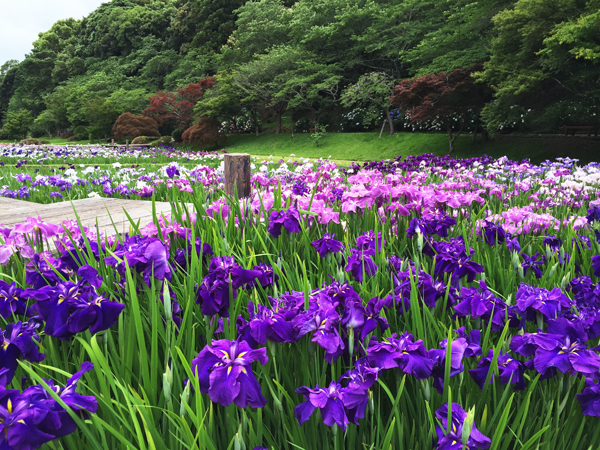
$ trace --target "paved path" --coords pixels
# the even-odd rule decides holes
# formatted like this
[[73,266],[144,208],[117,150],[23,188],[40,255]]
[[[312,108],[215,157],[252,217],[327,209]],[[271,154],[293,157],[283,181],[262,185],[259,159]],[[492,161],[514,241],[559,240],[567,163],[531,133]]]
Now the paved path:
[[[148,201],[116,199],[112,198],[92,198],[46,204],[42,204],[26,201],[0,197],[0,226],[10,227],[23,222],[29,217],[41,217],[44,221],[55,224],[60,224],[63,220],[76,220],[74,207],[83,225],[87,227],[95,227],[97,222],[100,230],[108,234],[115,234],[115,228],[112,223],[113,222],[120,233],[128,232],[131,226],[130,222],[124,212],[125,209],[134,221],[139,221],[140,228],[152,221],[152,203]],[[155,202],[157,215],[166,215],[171,213],[171,205],[167,202]],[[193,210],[192,205],[188,205],[189,210]]]

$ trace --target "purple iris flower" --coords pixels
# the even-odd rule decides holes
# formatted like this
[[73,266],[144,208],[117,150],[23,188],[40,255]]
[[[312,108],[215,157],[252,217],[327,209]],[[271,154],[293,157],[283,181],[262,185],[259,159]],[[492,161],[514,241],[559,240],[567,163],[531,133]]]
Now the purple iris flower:
[[[33,450],[50,441],[70,434],[76,430],[76,423],[65,409],[50,396],[43,386],[35,385],[20,393],[16,390],[8,390],[4,392],[0,401],[0,448],[16,450]],[[77,383],[83,373],[89,370],[94,366],[88,362],[82,364],[81,370],[71,377],[64,388],[55,386],[51,379],[46,382],[61,399],[66,404],[83,418],[87,419],[87,412],[96,412],[98,405],[96,399],[92,396],[84,396],[76,393]]]
[[467,334],[464,327],[460,327],[459,329],[455,330],[458,336],[465,339],[467,343],[467,347],[464,353],[464,357],[468,358],[482,355],[481,340],[481,330],[477,329],[472,330],[471,332]]
[[175,166],[168,166],[166,169],[166,173],[169,178],[173,178],[180,175],[180,173],[177,167]]
[[563,373],[580,374],[595,379],[600,379],[600,356],[587,348],[584,344],[568,335],[557,335],[545,333],[525,333],[521,335],[515,335],[511,340],[510,349],[516,353],[526,357],[534,356],[533,360],[528,361],[527,367],[535,369],[545,378],[554,374],[556,369]]
[[345,432],[349,420],[345,406],[346,396],[347,389],[343,388],[339,383],[333,380],[327,388],[319,388],[318,383],[315,389],[304,387],[296,389],[297,393],[304,395],[306,401],[296,406],[294,412],[300,426],[308,420],[314,411],[318,408],[320,409],[324,424],[329,426],[338,425]]
[[320,257],[324,258],[328,253],[337,253],[341,251],[345,246],[341,242],[334,239],[335,234],[324,233],[324,235],[322,238],[312,242],[313,247],[316,249]]
[[14,315],[23,315],[29,317],[33,315],[33,311],[28,307],[21,297],[23,290],[17,287],[15,281],[10,285],[2,280],[0,280],[0,316],[5,319],[7,319]]
[[229,314],[228,310],[230,301],[229,294],[229,280],[231,279],[233,298],[237,298],[237,289],[253,281],[263,273],[256,270],[246,270],[236,263],[233,256],[226,256],[222,257],[212,257],[208,273],[204,278],[199,286],[197,293],[197,299],[196,303],[201,305],[202,314],[210,316],[218,314],[225,316]]
[[[507,353],[500,352],[497,362],[500,381],[505,384],[509,383],[513,385],[515,390],[521,390],[525,389],[525,383],[524,374],[525,368],[521,362],[513,358]],[[471,377],[479,386],[482,391],[484,387],[486,379],[489,373],[494,354],[494,350],[490,349],[487,356],[480,360],[476,369],[469,370]],[[495,373],[494,371],[490,379],[490,384],[492,384]]]
[[516,304],[519,311],[525,316],[526,320],[535,320],[535,311],[539,311],[546,319],[551,319],[562,315],[563,310],[570,310],[572,302],[559,288],[555,288],[551,291],[521,283],[516,294]]
[[423,252],[435,258],[434,277],[439,280],[443,280],[445,273],[450,273],[452,282],[456,286],[459,280],[466,276],[469,283],[474,281],[476,274],[484,272],[483,266],[472,261],[473,249],[470,249],[469,255],[467,255],[466,248],[462,237],[452,239],[448,242],[441,242],[431,241],[431,243],[424,247]]
[[401,271],[392,276],[394,287],[394,293],[389,295],[385,300],[388,307],[394,302],[398,304],[399,309],[402,314],[410,309],[410,303],[412,284],[416,282],[417,291],[425,304],[430,307],[434,308],[437,300],[445,295],[446,290],[446,286],[443,287],[443,291],[437,290],[433,279],[425,270],[420,270],[417,275],[415,267],[411,263],[411,270]]
[[166,279],[171,280],[171,269],[168,262],[168,254],[166,245],[160,240],[139,235],[135,235],[127,239],[122,243],[117,245],[117,248],[113,252],[114,256],[107,257],[103,260],[108,265],[116,268],[123,277],[126,271],[124,261],[126,260],[129,267],[142,275],[145,282],[150,286],[152,276],[159,281]]
[[[186,271],[188,262],[191,258],[193,247],[191,243],[184,249],[177,250],[174,258],[174,262]],[[200,238],[196,238],[195,243],[196,254],[199,258],[202,253],[203,259],[202,263],[205,263],[208,257],[214,255],[212,248],[208,243],[202,243]]]
[[545,246],[549,246],[552,251],[558,251],[562,245],[563,243],[562,239],[559,238],[555,236],[546,236],[543,241],[542,244]]
[[346,414],[350,422],[359,425],[358,420],[364,418],[365,413],[369,397],[369,389],[374,384],[378,377],[380,369],[371,367],[365,357],[358,359],[355,364],[355,368],[349,371],[339,379],[340,383],[346,381],[348,386],[344,389],[344,403]]
[[513,252],[517,252],[517,253],[521,251],[521,248],[519,243],[516,237],[513,237],[511,233],[506,233],[506,245],[509,251]]
[[577,394],[577,398],[582,408],[583,415],[598,417],[600,417],[600,385],[591,379],[585,379],[585,386],[581,394]]
[[406,332],[399,337],[394,332],[391,337],[385,338],[380,342],[372,338],[367,349],[367,360],[372,367],[377,367],[382,369],[399,368],[403,373],[415,376],[418,379],[425,379],[430,377],[433,369],[433,362],[429,357],[422,340],[414,341],[413,335]]
[[61,280],[61,275],[64,279],[69,278],[69,272],[67,268],[63,267],[61,261],[50,256],[49,252],[45,252],[43,253],[35,253],[26,267],[26,284],[33,286],[34,289],[38,289],[48,285],[54,285]]
[[371,257],[375,254],[375,249],[369,248],[365,250],[355,249],[351,249],[351,254],[348,259],[348,263],[346,268],[346,272],[351,272],[352,274],[358,282],[362,282],[364,275],[372,276],[376,273],[378,266],[373,261]]
[[528,275],[527,274],[528,269],[531,269],[536,277],[537,279],[541,278],[543,274],[539,266],[542,266],[546,261],[545,255],[541,255],[540,261],[537,259],[540,253],[536,253],[530,257],[524,253],[520,254],[522,255],[524,261],[521,265],[524,270],[524,275]]
[[290,321],[286,320],[284,314],[275,311],[259,304],[255,306],[253,302],[249,302],[248,308],[250,317],[247,326],[247,332],[257,345],[264,345],[269,340],[279,343],[290,342],[295,342],[295,331]]
[[422,218],[420,219],[415,217],[409,221],[409,225],[406,232],[408,237],[411,238],[420,233],[426,236],[437,235],[444,238],[448,237],[448,230],[456,224],[456,220],[451,217],[444,214],[441,214],[436,216],[428,218]]
[[493,222],[485,221],[485,226],[482,227],[481,233],[483,236],[485,243],[491,246],[495,246],[497,244],[501,244],[505,242],[506,238],[506,231],[501,227],[503,226],[495,225]]
[[297,208],[292,206],[285,211],[273,211],[269,218],[268,232],[274,237],[277,238],[280,236],[282,227],[289,233],[296,233],[301,232],[301,226],[300,224],[301,220],[299,212]]
[[598,277],[600,277],[600,255],[596,255],[598,256],[593,256],[591,259],[592,263],[592,266],[594,270],[594,275]]
[[501,331],[504,327],[507,315],[510,319],[511,314],[505,302],[494,295],[483,281],[479,281],[479,288],[462,288],[460,294],[460,301],[454,307],[457,317],[465,317],[482,318],[492,322],[492,330],[497,331]]
[[[445,339],[440,343],[441,349],[432,349],[428,351],[428,357],[433,361],[432,376],[434,378],[433,387],[441,394],[443,393],[445,372],[447,347],[447,339]],[[464,371],[462,360],[468,347],[467,339],[463,338],[459,338],[452,341],[451,346],[450,377],[453,377]]]
[[254,266],[252,270],[260,272],[255,281],[250,282],[247,287],[252,287],[258,282],[264,289],[276,283],[279,279],[279,275],[275,273],[272,267],[264,263],[260,263]]
[[242,408],[250,407],[255,408],[263,408],[266,404],[266,400],[262,393],[261,388],[252,371],[251,364],[258,360],[263,366],[268,360],[266,348],[252,350],[246,341],[231,341],[224,339],[222,340],[213,340],[210,346],[206,345],[196,358],[192,362],[192,371],[199,379],[200,389],[203,394],[208,393],[211,400],[228,407],[232,402]]
[[46,321],[45,333],[63,340],[88,329],[93,334],[106,330],[114,326],[125,306],[124,304],[110,301],[96,292],[96,288],[101,286],[102,280],[97,274],[97,270],[86,264],[79,269],[78,274],[82,279],[78,284],[70,282],[59,283],[56,287],[47,287],[32,295],[38,302],[31,307]]
[[[372,229],[371,231],[366,232],[361,235],[357,237],[356,242],[358,250],[366,250],[371,249],[380,253],[383,242],[382,234],[378,232],[377,239]],[[376,250],[376,240],[378,245]]]
[[10,383],[18,366],[17,359],[23,359],[32,362],[40,362],[44,360],[45,355],[39,352],[39,347],[35,341],[40,341],[40,337],[37,330],[40,326],[39,322],[32,320],[29,322],[19,322],[7,324],[4,331],[0,330],[0,367],[8,370],[4,375],[8,385]]
[[587,210],[587,214],[586,216],[587,222],[591,224],[595,221],[596,221],[600,220],[600,206],[593,206],[593,207]]
[[293,319],[292,323],[299,339],[312,331],[311,341],[316,343],[320,346],[325,349],[325,360],[330,363],[334,363],[342,354],[345,348],[345,344],[338,331],[341,319],[336,310],[337,303],[332,304],[326,298],[322,305],[314,305],[314,309],[310,309],[301,313]]
[[435,412],[436,418],[442,422],[442,427],[436,424],[436,432],[438,439],[436,450],[461,450],[466,447],[468,450],[479,449],[487,449],[491,444],[491,440],[482,434],[476,427],[473,421],[471,433],[466,443],[462,443],[462,435],[464,423],[468,413],[457,403],[452,403],[451,422],[450,433],[444,434],[448,427],[448,404],[443,405]]

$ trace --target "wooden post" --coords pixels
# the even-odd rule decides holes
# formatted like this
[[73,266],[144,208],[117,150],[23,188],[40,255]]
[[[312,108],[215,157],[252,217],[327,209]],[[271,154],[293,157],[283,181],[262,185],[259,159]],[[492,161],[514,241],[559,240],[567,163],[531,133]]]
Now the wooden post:
[[129,149],[129,140],[126,140],[126,148]]
[[26,145],[29,145],[29,138],[26,138]]
[[114,146],[114,139],[115,138],[111,139],[111,146]]
[[250,177],[251,179],[250,154],[226,154],[224,158],[225,180],[225,191],[226,195],[233,197],[237,185],[237,190],[238,198],[245,198],[250,196],[251,192]]

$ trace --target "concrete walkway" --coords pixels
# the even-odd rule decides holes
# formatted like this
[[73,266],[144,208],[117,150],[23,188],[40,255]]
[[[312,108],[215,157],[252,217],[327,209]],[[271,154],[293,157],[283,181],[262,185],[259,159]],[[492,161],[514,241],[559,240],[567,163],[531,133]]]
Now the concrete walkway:
[[[140,228],[152,221],[152,202],[148,201],[116,199],[112,198],[92,198],[46,204],[42,204],[26,201],[0,197],[0,226],[9,227],[25,222],[28,217],[38,217],[47,222],[54,224],[59,224],[65,220],[76,220],[74,207],[82,223],[86,227],[95,228],[97,222],[100,230],[108,234],[115,234],[115,226],[119,233],[127,232],[132,228],[129,220],[125,214],[124,209],[135,222],[139,222]],[[167,202],[155,202],[157,216],[171,214],[171,205]],[[189,211],[193,211],[193,205],[187,205]]]

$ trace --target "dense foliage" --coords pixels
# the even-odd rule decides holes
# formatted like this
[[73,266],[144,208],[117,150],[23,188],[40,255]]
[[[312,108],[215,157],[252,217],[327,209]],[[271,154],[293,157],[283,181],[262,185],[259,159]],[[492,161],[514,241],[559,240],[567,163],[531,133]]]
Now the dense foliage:
[[[563,125],[597,124],[600,97],[597,31],[600,21],[598,0],[562,0],[552,3],[545,0],[436,1],[392,0],[318,0],[314,1],[264,0],[243,1],[201,0],[111,0],[82,20],[67,19],[58,21],[34,42],[32,52],[21,62],[9,61],[0,66],[0,118],[4,139],[22,135],[21,124],[14,126],[15,118],[25,110],[36,120],[27,127],[34,137],[72,130],[77,138],[106,138],[117,116],[127,111],[137,115],[147,108],[161,126],[161,131],[180,139],[182,134],[201,114],[218,118],[227,132],[309,130],[319,123],[331,131],[373,129],[388,121],[389,129],[402,128],[403,112],[392,113],[386,103],[391,86],[413,76],[428,76],[484,64],[476,78],[494,91],[494,102],[487,101],[481,117],[489,130],[556,131]],[[203,80],[216,80],[221,83],[210,96],[186,98],[184,91]],[[163,125],[157,116],[169,117]]]

